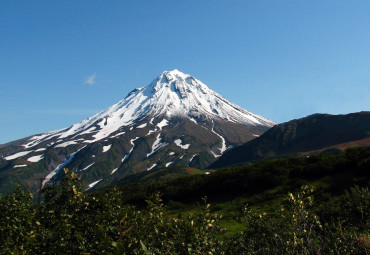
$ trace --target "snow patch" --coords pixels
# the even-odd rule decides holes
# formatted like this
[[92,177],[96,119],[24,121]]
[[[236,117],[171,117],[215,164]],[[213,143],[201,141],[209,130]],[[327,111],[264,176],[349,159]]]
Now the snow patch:
[[130,142],[132,146],[132,147],[127,155],[126,154],[122,160],[123,163],[131,154],[134,149],[135,146],[134,141],[135,141],[141,137],[137,137],[135,138],[130,140]]
[[35,155],[37,156],[33,156],[27,159],[27,161],[35,163],[41,161],[39,160],[43,159],[44,155]]
[[182,143],[181,139],[176,139],[174,142],[177,146],[183,149],[188,149],[190,145],[191,144],[188,144],[182,145]]
[[220,137],[220,138],[222,142],[222,144],[220,148],[219,147],[220,153],[220,155],[216,155],[216,154],[212,152],[214,154],[215,158],[217,158],[221,156],[226,149],[227,149],[225,140],[221,135],[214,131],[214,126],[213,124],[212,129],[211,131],[219,137]]
[[79,171],[85,171],[91,167],[91,166],[95,164],[95,162],[92,163],[84,168]]
[[36,152],[45,151],[47,149],[45,148],[40,148],[36,150],[34,151]]
[[164,119],[162,121],[157,124],[157,127],[161,130],[163,130],[161,129],[169,124],[168,120]]
[[104,153],[110,150],[110,149],[112,145],[110,144],[111,145],[103,146],[103,148],[102,152]]
[[147,171],[149,171],[155,167],[156,166],[158,165],[156,163],[151,166],[152,167],[147,168]]
[[166,167],[170,166],[173,162],[169,162],[165,164]]
[[143,128],[147,126],[147,123],[143,123],[145,124],[142,124],[136,127],[139,128]]
[[174,155],[176,153],[174,152],[170,152],[169,155]]
[[62,143],[55,146],[55,148],[64,147],[66,147],[70,145],[74,145],[79,144],[75,141],[69,141]]
[[111,175],[115,173],[118,169],[119,168],[116,168],[112,170]]
[[32,137],[28,140],[29,142],[27,144],[23,145],[26,149],[34,146],[42,142],[44,138],[48,137],[49,135],[47,132],[46,134],[38,135]]
[[100,179],[100,180],[94,182],[88,185],[88,188],[84,191],[86,191],[92,188],[102,180],[104,179]]
[[25,147],[27,149],[31,147],[33,147],[43,142],[44,141],[48,140],[56,136],[58,136],[58,132],[62,131],[60,130],[56,130],[58,131],[54,131],[46,133],[39,135],[34,136],[29,139],[27,144],[23,145],[23,147]]
[[212,151],[211,152],[214,157],[214,158],[218,158],[222,155],[219,155],[215,153]]
[[58,166],[55,170],[51,171],[45,178],[42,184],[42,187],[49,181],[53,178],[53,176],[57,174],[61,169],[69,163],[70,163],[76,154],[84,148],[87,146],[84,146],[78,150],[70,155],[64,162],[59,165]]
[[10,155],[6,157],[3,158],[6,160],[12,160],[26,155],[34,151],[21,151],[23,152],[19,152],[12,155]]
[[168,144],[166,143],[161,143],[160,135],[162,134],[158,134],[155,141],[154,142],[152,146],[152,150],[151,152],[147,154],[147,158],[148,157],[150,156],[161,148],[162,148]]
[[23,165],[16,165],[12,168],[18,168],[27,167],[27,165],[25,164],[21,164]]
[[197,121],[193,118],[189,117],[189,119],[193,122],[198,125]]
[[152,130],[149,130],[148,134],[145,136],[151,135],[149,134],[156,132]]
[[195,154],[190,158],[189,163],[192,162],[192,161],[194,158],[195,157],[199,154]]

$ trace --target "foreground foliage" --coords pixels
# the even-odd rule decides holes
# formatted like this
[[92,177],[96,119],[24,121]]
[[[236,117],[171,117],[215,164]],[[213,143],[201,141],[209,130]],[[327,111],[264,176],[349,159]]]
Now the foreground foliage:
[[[281,210],[269,213],[256,211],[246,206],[243,211],[241,220],[245,225],[245,231],[230,238],[223,238],[222,234],[227,230],[220,226],[221,215],[210,213],[210,204],[203,204],[197,213],[189,213],[186,218],[169,216],[158,193],[147,199],[147,207],[141,210],[130,205],[125,205],[115,198],[107,197],[103,200],[99,200],[92,195],[86,195],[80,191],[78,178],[72,173],[63,182],[60,188],[49,188],[45,193],[45,203],[39,207],[32,205],[32,196],[20,189],[1,198],[0,254],[325,254],[329,253],[340,254],[366,254],[369,250],[369,231],[370,193],[368,188],[354,187],[343,195],[322,206],[323,219],[327,210],[331,210],[330,215],[337,215],[335,219],[323,220],[312,210],[313,200],[312,194],[313,190],[307,186],[303,186],[301,191],[296,194],[289,193]],[[336,208],[331,207],[332,203],[336,203]]]
[[[367,185],[355,186],[335,195],[326,195],[326,199],[314,200],[315,191],[310,185],[303,185],[300,190],[289,193],[282,198],[278,207],[272,207],[267,210],[244,204],[240,211],[235,212],[235,220],[242,226],[242,230],[227,236],[227,230],[222,224],[223,217],[210,205],[205,197],[188,212],[170,210],[169,206],[176,207],[176,202],[161,201],[167,194],[160,194],[154,190],[147,197],[145,206],[127,203],[128,194],[121,188],[114,188],[106,192],[88,194],[82,191],[79,177],[65,169],[65,177],[58,186],[48,187],[43,190],[43,202],[38,205],[34,204],[33,196],[19,187],[16,191],[0,198],[0,254],[368,254],[370,250],[370,193]],[[350,167],[349,161],[359,165],[362,172],[367,172],[368,159],[342,161],[335,159]],[[332,165],[336,164],[336,160],[326,161],[325,168],[334,172]],[[300,159],[296,159],[295,169],[302,172],[306,171],[299,163]],[[280,178],[278,173],[289,171],[281,168],[280,172],[275,169],[277,174],[266,178]],[[349,159],[358,158],[358,151],[348,151],[355,156],[345,156]],[[305,163],[305,167],[309,167],[314,174],[318,174],[319,170]],[[323,160],[310,159],[316,164],[321,165]],[[250,176],[257,175],[253,171]],[[273,181],[268,184],[273,186]]]

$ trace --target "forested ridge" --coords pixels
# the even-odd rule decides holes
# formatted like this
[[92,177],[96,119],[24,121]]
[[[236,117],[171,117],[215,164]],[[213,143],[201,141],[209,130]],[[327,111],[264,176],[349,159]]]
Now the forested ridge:
[[339,155],[321,154],[308,157],[297,157],[264,161],[228,169],[219,170],[209,175],[195,175],[164,182],[153,181],[146,184],[118,186],[91,193],[83,192],[79,176],[64,168],[66,177],[57,186],[49,186],[43,189],[40,204],[35,196],[21,188],[0,198],[0,254],[7,254],[368,254],[370,246],[370,194],[369,189],[370,147],[361,148],[349,149]]

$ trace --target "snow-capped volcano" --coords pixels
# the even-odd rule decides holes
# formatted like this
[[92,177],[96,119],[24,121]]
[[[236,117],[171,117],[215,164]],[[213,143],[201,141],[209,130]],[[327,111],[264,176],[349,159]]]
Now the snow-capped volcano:
[[[125,99],[105,110],[83,121],[63,130],[49,133],[51,137],[64,138],[77,135],[84,135],[88,133],[94,133],[93,139],[84,141],[86,143],[95,142],[109,136],[123,126],[127,126],[131,125],[143,117],[150,117],[155,118],[162,115],[168,117],[179,116],[191,118],[206,117],[216,119],[221,119],[241,124],[255,126],[266,126],[271,128],[275,123],[255,114],[249,112],[230,102],[220,95],[212,90],[205,84],[189,75],[181,72],[176,69],[172,71],[165,71],[149,85],[145,87],[135,89],[128,94]],[[50,137],[42,137],[42,140],[48,139]],[[96,123],[98,128],[94,127]],[[28,148],[29,144],[24,146]]]
[[[171,71],[165,71],[161,74],[146,87],[134,89],[123,100],[103,111],[68,128],[42,134],[19,140],[0,150],[0,155],[3,159],[0,168],[16,168],[33,167],[44,162],[44,170],[37,172],[35,176],[46,176],[46,181],[56,176],[62,167],[68,167],[80,172],[83,177],[89,181],[96,181],[97,175],[100,179],[107,179],[107,175],[113,175],[119,178],[137,172],[176,165],[204,167],[211,163],[229,147],[248,141],[261,134],[276,123],[249,112],[230,102],[197,79],[176,69]],[[109,169],[98,165],[114,150],[116,159],[110,159]],[[95,178],[88,177],[93,171]]]

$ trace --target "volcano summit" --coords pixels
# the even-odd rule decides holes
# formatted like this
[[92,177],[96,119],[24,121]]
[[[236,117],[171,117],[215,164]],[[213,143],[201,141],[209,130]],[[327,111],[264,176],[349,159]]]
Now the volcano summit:
[[230,102],[197,79],[176,69],[171,71],[165,71],[147,86],[133,90],[123,100],[103,111],[68,128],[36,135],[5,144],[0,146],[0,194],[14,190],[14,183],[20,183],[29,188],[36,190],[38,185],[35,179],[44,178],[43,185],[57,181],[62,175],[61,169],[66,167],[80,174],[85,188],[103,187],[134,173],[173,166],[183,167],[188,166],[203,168],[211,164],[229,148],[246,142],[260,135],[276,123],[249,112]]

